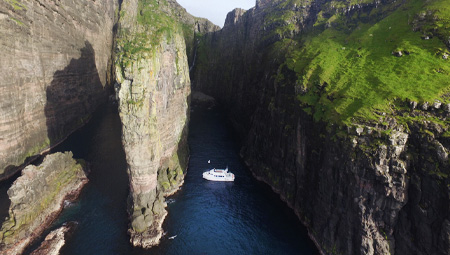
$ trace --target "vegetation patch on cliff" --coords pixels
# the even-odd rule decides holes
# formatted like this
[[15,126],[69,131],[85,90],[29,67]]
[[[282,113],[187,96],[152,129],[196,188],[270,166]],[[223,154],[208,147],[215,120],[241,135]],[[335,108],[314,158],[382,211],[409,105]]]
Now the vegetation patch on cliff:
[[[121,72],[117,73],[119,80],[123,80],[125,76],[125,69],[140,59],[143,58],[151,57],[157,47],[161,42],[163,38],[171,39],[174,32],[180,31],[180,25],[171,17],[170,13],[165,12],[165,10],[169,12],[170,10],[168,2],[165,0],[160,1],[154,0],[143,0],[138,2],[138,8],[135,20],[137,26],[135,26],[135,31],[131,31],[127,28],[120,28],[117,40],[117,48],[116,65]],[[121,20],[130,14],[123,10],[120,13]]]
[[[313,116],[316,121],[329,121],[337,123],[351,123],[357,120],[378,120],[381,113],[389,113],[393,111],[395,100],[405,101],[410,100],[421,102],[432,102],[436,99],[447,102],[445,95],[449,93],[450,73],[450,65],[445,56],[448,52],[444,41],[436,37],[429,37],[413,30],[413,17],[417,17],[423,9],[441,7],[448,8],[448,0],[433,1],[426,3],[417,0],[407,1],[408,2],[377,22],[359,22],[350,30],[337,26],[332,26],[323,30],[313,31],[298,40],[300,47],[289,53],[286,63],[287,67],[297,74],[296,90],[301,92],[298,99]],[[446,27],[447,16],[434,18],[437,28]],[[343,16],[339,19],[348,19],[351,17]],[[435,15],[446,12],[435,12]]]
[[[119,29],[119,33],[117,38],[116,65],[120,71],[117,75],[119,80],[124,80],[120,77],[125,77],[125,69],[131,67],[132,64],[138,62],[141,58],[150,59],[153,55],[164,39],[168,41],[172,40],[175,34],[182,34],[185,39],[186,45],[186,52],[189,58],[193,58],[196,42],[201,34],[197,29],[210,29],[215,30],[214,25],[205,19],[193,17],[188,14],[185,9],[178,5],[175,1],[161,0],[142,0],[138,2],[138,10],[135,18],[136,25],[132,31],[128,28],[123,27]],[[120,13],[120,19],[128,18],[131,14],[123,10]],[[178,65],[178,59],[176,59]]]
[[14,10],[21,10],[26,9],[26,6],[22,3],[16,0],[5,0],[6,2],[14,8]]
[[431,2],[424,11],[420,12],[420,16],[425,19],[425,23],[421,29],[422,31],[427,32],[432,35],[436,35],[441,39],[445,41],[447,40],[447,46],[450,46],[450,2],[447,0],[436,0]]

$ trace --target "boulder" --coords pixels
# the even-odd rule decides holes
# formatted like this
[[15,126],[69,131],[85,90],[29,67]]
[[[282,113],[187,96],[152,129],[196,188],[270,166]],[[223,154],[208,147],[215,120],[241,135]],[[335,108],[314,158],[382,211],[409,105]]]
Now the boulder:
[[449,113],[450,111],[450,104],[444,104],[444,107],[443,108],[445,112]]
[[393,51],[392,54],[393,55],[397,57],[402,57],[403,55],[402,51]]
[[416,108],[418,104],[416,101],[410,101],[410,106],[411,110],[417,109]]
[[434,104],[433,102],[433,107],[436,109],[440,109],[440,108],[442,104],[439,100],[435,100]]

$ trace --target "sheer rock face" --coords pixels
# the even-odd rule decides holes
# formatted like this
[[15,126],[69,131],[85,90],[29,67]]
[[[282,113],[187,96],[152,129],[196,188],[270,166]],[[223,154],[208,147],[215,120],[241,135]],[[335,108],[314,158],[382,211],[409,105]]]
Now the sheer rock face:
[[[161,225],[166,215],[164,196],[175,192],[182,183],[187,165],[188,152],[187,141],[187,127],[189,115],[190,78],[185,38],[193,41],[195,32],[217,27],[208,22],[191,17],[174,1],[149,1],[125,0],[122,4],[118,32],[115,69],[118,83],[119,110],[123,128],[122,142],[126,153],[130,183],[130,204],[129,213],[131,222],[129,230],[132,244],[136,246],[148,247],[158,244],[162,233]],[[146,22],[155,19],[165,21],[161,23]],[[192,30],[188,31],[181,29],[181,23]]]
[[[390,134],[381,128],[364,126],[348,127],[331,127],[324,123],[316,122],[302,110],[295,96],[299,94],[295,74],[284,73],[283,82],[276,80],[282,69],[279,55],[271,55],[271,49],[282,37],[274,32],[278,25],[270,22],[270,14],[281,10],[276,4],[288,1],[262,1],[257,1],[257,7],[249,10],[241,16],[234,11],[229,17],[239,17],[236,23],[233,18],[222,30],[205,36],[199,54],[203,56],[194,71],[194,89],[215,97],[227,110],[230,118],[243,140],[241,155],[257,178],[269,184],[296,213],[309,229],[310,235],[323,254],[447,254],[450,249],[450,192],[448,188],[450,167],[447,157],[450,149],[450,140],[443,135],[446,130],[422,123],[409,124],[408,129],[386,117]],[[314,17],[320,10],[321,1],[314,1],[309,4],[289,6],[295,13],[290,20],[279,21],[280,25],[295,24],[291,35],[285,33],[283,37],[295,36],[314,24]],[[448,118],[449,114],[442,110],[425,113],[417,109],[415,114],[440,118]],[[371,9],[374,5],[366,4],[364,8]]]
[[26,167],[23,171],[22,176],[17,179],[8,191],[8,194],[11,201],[9,212],[9,216],[3,224],[0,233],[1,243],[0,250],[2,254],[22,254],[23,250],[54,220],[63,207],[64,200],[73,200],[78,196],[82,188],[88,181],[86,176],[84,167],[72,158],[72,152],[57,153],[46,156],[42,164],[35,166],[31,165]]
[[130,179],[130,190],[133,201],[132,211],[130,211],[132,244],[147,247],[157,244],[161,235],[161,225],[166,213],[163,195],[167,191],[178,188],[182,182],[186,165],[180,165],[179,161],[186,162],[187,148],[188,97],[190,93],[190,82],[183,36],[177,34],[169,41],[161,42],[154,54],[153,58],[143,59],[135,63],[133,69],[128,72],[122,81],[119,93],[120,115],[123,125],[123,143],[126,154]]
[[231,12],[228,13],[225,21],[225,25],[224,26],[232,25],[236,24],[246,11],[246,10],[240,8],[236,8]]
[[30,157],[59,142],[76,129],[86,122],[90,114],[104,99],[104,90],[109,81],[113,36],[114,12],[118,5],[117,0],[94,1],[90,0],[23,0],[19,1],[0,1],[0,51],[3,55],[0,59],[0,179],[12,174],[16,166],[23,164]]

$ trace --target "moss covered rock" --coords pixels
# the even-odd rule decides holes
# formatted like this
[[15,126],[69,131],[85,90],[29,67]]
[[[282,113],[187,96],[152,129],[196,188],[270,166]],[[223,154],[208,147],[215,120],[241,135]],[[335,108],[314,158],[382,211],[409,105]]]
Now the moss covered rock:
[[43,162],[38,166],[30,165],[24,169],[22,175],[16,180],[8,191],[8,194],[11,201],[9,212],[9,216],[3,224],[0,231],[1,245],[0,250],[5,254],[21,254],[28,244],[32,242],[54,219],[62,209],[64,200],[69,199],[75,199],[78,195],[82,188],[88,181],[83,163],[81,164],[72,158],[72,152],[57,153],[46,156]]

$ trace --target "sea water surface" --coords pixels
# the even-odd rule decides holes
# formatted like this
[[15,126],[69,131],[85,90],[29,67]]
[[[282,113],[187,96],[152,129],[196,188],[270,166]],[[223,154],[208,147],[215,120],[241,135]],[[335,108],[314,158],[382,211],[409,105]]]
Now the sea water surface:
[[[294,214],[268,186],[255,180],[238,155],[239,144],[222,111],[217,107],[211,108],[196,106],[192,108],[189,134],[190,160],[185,183],[178,193],[168,198],[168,215],[163,225],[166,234],[162,239],[159,246],[147,250],[131,247],[127,233],[128,219],[127,214],[128,178],[126,172],[125,156],[121,143],[121,125],[116,108],[111,105],[95,114],[90,122],[53,151],[73,151],[75,157],[87,160],[91,165],[90,181],[84,189],[78,201],[66,207],[59,219],[50,228],[54,229],[69,221],[78,221],[78,225],[60,254],[66,255],[103,254],[107,255],[122,254],[142,255],[147,254],[209,254],[213,255],[226,254],[318,254],[305,229]],[[237,176],[234,182],[212,182],[202,179],[202,173],[211,168],[227,168]]]

